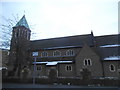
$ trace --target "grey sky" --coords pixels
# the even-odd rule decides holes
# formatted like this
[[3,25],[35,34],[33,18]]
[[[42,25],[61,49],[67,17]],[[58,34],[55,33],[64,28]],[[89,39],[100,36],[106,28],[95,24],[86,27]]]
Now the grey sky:
[[25,15],[29,25],[33,25],[33,29],[32,27],[31,30],[37,33],[37,37],[34,39],[40,39],[57,37],[70,36],[74,35],[89,34],[91,31],[92,30],[95,36],[101,35],[105,35],[114,34],[118,33],[118,0],[38,0],[30,1],[32,0],[21,1],[13,0],[9,2],[5,0],[3,0],[1,1],[2,5],[2,11],[0,14],[1,15],[12,18],[12,14],[16,15],[17,14],[19,15],[19,19],[24,15],[24,11],[25,11]]

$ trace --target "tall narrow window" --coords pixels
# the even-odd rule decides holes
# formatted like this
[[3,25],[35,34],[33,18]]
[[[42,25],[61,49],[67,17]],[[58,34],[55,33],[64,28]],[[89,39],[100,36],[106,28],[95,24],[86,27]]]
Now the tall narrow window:
[[19,36],[21,36],[21,31],[22,30],[18,29],[19,33]]
[[67,56],[73,56],[74,55],[74,51],[72,50],[67,50],[66,53]]
[[53,56],[61,56],[61,52],[57,50],[53,52]]
[[43,57],[47,57],[48,55],[48,53],[44,51],[44,52],[41,53],[42,58]]
[[19,32],[17,30],[16,35],[17,38],[19,36]]
[[91,63],[91,60],[88,59],[88,64],[90,67]]
[[29,40],[29,32],[27,30],[27,40]]
[[23,30],[21,30],[21,34],[23,35]]
[[24,38],[27,38],[27,32],[28,31],[24,30]]
[[25,38],[27,38],[27,30],[25,33]]
[[14,32],[14,36],[16,39],[17,36],[15,30]]
[[87,65],[87,60],[85,58],[84,63],[84,65]]
[[115,67],[112,63],[110,66],[109,64],[110,71],[113,72],[115,71]]
[[72,66],[71,65],[67,65],[66,67],[66,71],[72,71]]
[[26,36],[26,30],[24,30],[24,39]]

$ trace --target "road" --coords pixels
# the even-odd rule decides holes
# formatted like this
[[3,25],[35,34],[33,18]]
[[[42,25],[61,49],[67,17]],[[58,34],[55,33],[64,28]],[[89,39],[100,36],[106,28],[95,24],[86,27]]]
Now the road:
[[[96,88],[94,89],[98,88],[102,88],[102,89],[103,90],[103,88],[106,88],[105,90],[107,89],[110,90],[118,90],[118,88],[119,87],[107,87],[93,86],[82,86],[68,85],[58,85],[56,84],[52,85],[48,85],[34,84],[24,84],[10,83],[4,83],[6,84],[2,84],[2,88]],[[120,90],[120,87],[119,89]]]

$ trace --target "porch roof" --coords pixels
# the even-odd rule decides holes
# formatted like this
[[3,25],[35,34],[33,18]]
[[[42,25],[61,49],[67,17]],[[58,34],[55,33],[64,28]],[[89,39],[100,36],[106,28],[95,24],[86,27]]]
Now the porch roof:
[[33,64],[46,64],[47,66],[56,65],[59,63],[72,63],[74,61],[52,61],[50,62],[33,62]]

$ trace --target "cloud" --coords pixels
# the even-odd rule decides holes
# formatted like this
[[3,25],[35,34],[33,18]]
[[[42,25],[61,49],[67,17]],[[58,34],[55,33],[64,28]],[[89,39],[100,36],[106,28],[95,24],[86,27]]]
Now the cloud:
[[[95,35],[99,35],[116,33],[117,31],[117,4],[118,0],[34,0],[27,2],[28,0],[24,1],[26,2],[22,1],[21,3],[15,3],[9,4],[5,7],[4,11],[8,10],[8,12],[4,12],[4,15],[9,16],[10,16],[10,13],[21,13],[20,16],[22,16],[25,9],[26,13],[26,17],[28,21],[28,23],[31,23],[37,26],[31,31],[36,31],[37,34],[38,32],[38,37],[36,38],[46,38],[57,37],[74,35],[90,33],[91,29],[92,29]],[[14,6],[15,7],[10,7],[10,6]]]

